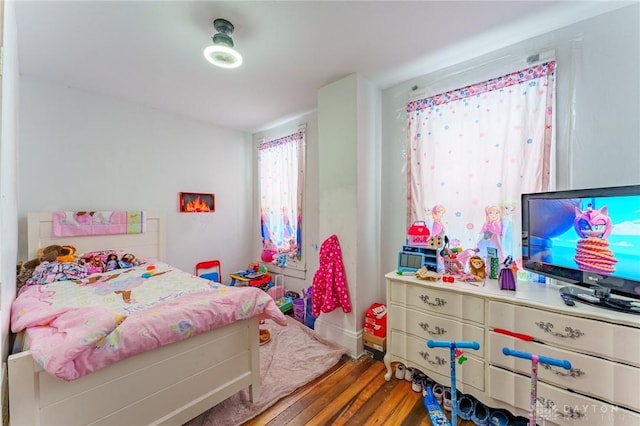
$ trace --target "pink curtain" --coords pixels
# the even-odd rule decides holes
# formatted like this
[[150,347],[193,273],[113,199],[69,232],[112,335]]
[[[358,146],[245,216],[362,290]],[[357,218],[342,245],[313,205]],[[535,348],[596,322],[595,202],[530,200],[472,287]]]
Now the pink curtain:
[[502,259],[511,254],[515,259],[520,258],[520,197],[522,193],[549,190],[554,114],[555,60],[487,81],[408,103],[408,195],[407,226],[416,221],[426,221],[432,234],[447,235],[452,247],[480,248],[480,255],[485,256],[488,247],[496,248]]

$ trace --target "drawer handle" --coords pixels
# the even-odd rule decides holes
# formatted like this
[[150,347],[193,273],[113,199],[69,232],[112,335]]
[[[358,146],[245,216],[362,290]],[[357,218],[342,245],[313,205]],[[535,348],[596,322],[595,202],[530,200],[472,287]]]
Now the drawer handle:
[[563,369],[557,369],[547,364],[543,363],[539,363],[539,365],[552,372],[558,376],[565,377],[569,377],[576,378],[587,374],[580,369],[576,369],[572,368],[567,371]]
[[585,414],[576,407],[565,406],[565,410],[563,411],[558,410],[554,401],[543,397],[538,397],[537,400],[541,405],[544,411],[548,413],[552,413],[553,417],[562,417],[566,419],[578,420],[586,416]]
[[543,322],[541,321],[534,323],[539,326],[539,328],[548,333],[556,337],[576,339],[584,335],[585,334],[578,329],[574,329],[570,327],[565,327],[566,334],[564,334],[553,331],[554,325],[549,322]]
[[436,299],[435,297],[435,302],[431,302],[429,296],[424,294],[419,296],[419,297],[422,301],[422,302],[434,307],[441,307],[445,305],[446,305],[447,301],[438,297]]
[[432,360],[428,358],[430,357],[429,353],[424,351],[420,351],[419,353],[422,358],[428,362],[433,365],[442,366],[447,364],[447,360],[439,356],[435,357],[436,361],[432,361]]
[[419,325],[423,330],[432,335],[439,336],[446,334],[447,331],[443,328],[438,326],[436,326],[434,330],[429,330],[429,324],[427,323],[420,322]]

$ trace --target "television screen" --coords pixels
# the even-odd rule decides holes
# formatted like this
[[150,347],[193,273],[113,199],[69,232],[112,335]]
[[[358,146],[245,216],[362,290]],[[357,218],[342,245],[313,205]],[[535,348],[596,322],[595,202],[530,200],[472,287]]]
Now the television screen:
[[522,195],[522,237],[523,265],[525,269],[562,281],[588,287],[603,287],[612,293],[634,298],[640,298],[640,185],[631,186],[548,192]]

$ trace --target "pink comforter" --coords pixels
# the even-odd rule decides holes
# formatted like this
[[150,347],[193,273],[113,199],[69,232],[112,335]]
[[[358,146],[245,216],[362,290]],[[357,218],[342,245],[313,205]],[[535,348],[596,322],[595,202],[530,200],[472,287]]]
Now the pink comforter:
[[222,327],[235,321],[256,316],[274,319],[278,324],[286,325],[286,319],[270,296],[258,288],[248,287],[229,287],[199,278],[161,263],[156,263],[150,277],[145,265],[127,270],[118,270],[76,281],[61,281],[39,286],[34,285],[24,289],[13,303],[11,311],[11,328],[14,333],[26,330],[25,342],[38,364],[51,374],[68,381],[76,379],[127,357],[187,338],[212,329]]

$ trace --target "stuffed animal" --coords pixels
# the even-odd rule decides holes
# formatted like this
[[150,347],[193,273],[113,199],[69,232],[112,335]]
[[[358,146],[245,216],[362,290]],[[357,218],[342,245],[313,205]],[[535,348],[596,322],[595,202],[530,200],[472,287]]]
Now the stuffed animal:
[[57,261],[61,263],[69,262],[73,262],[76,260],[75,256],[76,252],[76,248],[73,246],[69,245],[65,245],[63,246],[62,247],[62,254],[58,255],[57,257]]
[[479,280],[484,280],[486,277],[486,270],[485,261],[481,257],[477,256],[473,256],[469,258],[469,266],[470,274],[474,276]]

